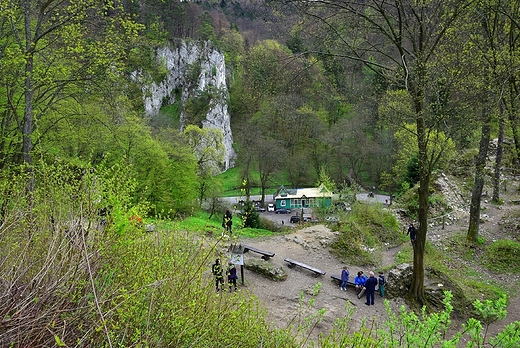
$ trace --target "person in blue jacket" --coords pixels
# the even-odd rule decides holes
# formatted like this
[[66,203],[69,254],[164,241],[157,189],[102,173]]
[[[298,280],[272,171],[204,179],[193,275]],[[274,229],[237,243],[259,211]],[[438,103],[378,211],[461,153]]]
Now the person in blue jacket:
[[348,269],[347,266],[344,266],[341,273],[341,290],[342,290],[346,291],[349,278],[349,274],[350,274]]
[[359,300],[363,295],[365,291],[365,283],[367,278],[366,277],[361,270],[357,274],[357,275],[354,280],[355,285],[356,289],[356,292],[357,294]]

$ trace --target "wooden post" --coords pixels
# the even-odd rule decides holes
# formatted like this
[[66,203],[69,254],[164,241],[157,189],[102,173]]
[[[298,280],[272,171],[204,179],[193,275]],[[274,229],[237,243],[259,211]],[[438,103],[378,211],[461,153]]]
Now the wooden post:
[[245,266],[241,265],[241,281],[243,287],[244,285],[244,267]]
[[445,228],[445,215],[443,215],[442,222],[442,230],[446,229]]

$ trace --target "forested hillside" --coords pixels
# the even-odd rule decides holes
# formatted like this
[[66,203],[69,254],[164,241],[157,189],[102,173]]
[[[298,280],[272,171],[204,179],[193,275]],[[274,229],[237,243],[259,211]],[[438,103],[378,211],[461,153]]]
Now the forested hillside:
[[[398,199],[407,199],[408,211],[419,227],[413,254],[414,268],[410,296],[417,305],[428,304],[424,294],[424,264],[434,179],[441,170],[459,177],[472,191],[466,240],[472,245],[478,244],[482,195],[487,188],[494,203],[502,204],[500,193],[507,175],[517,175],[520,158],[520,41],[520,1],[497,0],[365,1],[244,0],[170,1],[145,0],[97,1],[44,1],[0,0],[0,270],[0,346],[131,346],[140,343],[151,346],[210,346],[222,332],[224,346],[233,346],[240,337],[225,325],[249,323],[250,346],[298,346],[298,341],[284,330],[273,330],[264,320],[262,308],[251,298],[215,302],[202,272],[217,247],[206,240],[207,225],[180,237],[173,223],[210,207],[209,219],[221,209],[219,198],[237,190],[243,195],[273,193],[281,184],[291,188],[312,187],[325,182],[331,190],[351,195],[369,187]],[[144,102],[151,84],[164,80],[169,72],[157,52],[164,47],[179,49],[185,43],[208,45],[224,54],[228,95],[210,85],[199,89],[202,72],[200,64],[188,63],[182,80],[153,116],[145,112]],[[222,163],[221,134],[200,126],[217,96],[226,100],[231,122],[235,166],[232,183],[221,178],[216,164]],[[162,224],[164,234],[147,235],[144,220]],[[224,323],[219,311],[229,305],[238,312]],[[202,325],[192,318],[212,313]],[[179,98],[184,87],[192,92],[184,101]],[[195,288],[201,302],[194,302],[189,288]],[[159,300],[166,307],[154,307]]]

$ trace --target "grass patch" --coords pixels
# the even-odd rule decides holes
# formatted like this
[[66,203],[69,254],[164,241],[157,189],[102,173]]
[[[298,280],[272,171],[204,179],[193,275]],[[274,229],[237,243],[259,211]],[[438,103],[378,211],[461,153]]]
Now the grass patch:
[[[434,270],[447,278],[461,290],[455,297],[453,301],[464,303],[467,301],[472,302],[477,299],[481,300],[485,298],[490,299],[498,299],[504,292],[503,286],[499,284],[493,279],[479,272],[466,264],[479,264],[481,259],[475,255],[478,251],[474,244],[466,241],[465,232],[461,232],[452,236],[444,242],[442,248],[438,249],[434,244],[427,242],[424,262],[426,267]],[[410,246],[409,256],[413,258],[412,250]],[[465,263],[459,262],[461,260],[467,261]]]
[[510,240],[499,240],[486,247],[484,254],[484,259],[483,263],[490,269],[496,272],[503,273],[511,273],[520,271],[520,243]]
[[[156,223],[159,228],[165,230],[190,231],[203,234],[211,234],[215,236],[219,235],[223,232],[221,216],[213,215],[210,220],[208,213],[201,211],[181,221],[169,221],[165,220],[157,221]],[[267,229],[243,228],[241,226],[241,222],[240,217],[236,216],[233,219],[233,236],[237,237],[254,238],[274,236],[274,232]]]
[[237,231],[237,234],[241,237],[250,238],[269,237],[274,235],[275,234],[271,231],[264,229],[244,228],[242,228]]
[[373,252],[389,245],[399,245],[407,238],[401,233],[399,223],[392,214],[385,210],[384,211],[380,205],[356,204],[352,207],[352,211],[341,218],[342,222],[336,225],[340,233],[336,241],[332,246],[334,251],[337,256],[348,261],[350,263],[361,265],[375,265],[379,263],[379,257],[381,253]]
[[[243,185],[240,167],[234,167],[229,169],[217,176],[217,179],[222,182],[223,196],[227,197],[238,196],[244,196]],[[287,173],[275,173],[270,181],[265,193],[267,195],[271,195],[275,193],[278,188],[282,185],[288,188],[292,187]],[[261,189],[259,179],[259,173],[256,171],[252,171],[250,186],[251,186],[250,193],[252,195],[261,195]],[[313,184],[309,185],[313,187]]]
[[210,230],[218,229],[220,231],[222,228],[222,220],[220,215],[213,215],[210,220],[208,213],[201,211],[195,213],[191,216],[183,220],[174,222],[171,227],[172,229],[177,230],[186,230],[200,232],[206,232]]

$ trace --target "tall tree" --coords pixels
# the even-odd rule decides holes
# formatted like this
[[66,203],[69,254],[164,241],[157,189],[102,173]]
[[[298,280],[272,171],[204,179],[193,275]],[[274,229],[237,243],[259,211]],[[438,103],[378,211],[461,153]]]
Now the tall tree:
[[60,109],[61,102],[78,100],[84,94],[96,93],[98,79],[107,79],[120,73],[120,64],[125,56],[125,45],[130,44],[136,37],[140,26],[126,18],[122,9],[114,7],[113,3],[94,0],[67,1],[59,0],[40,1],[20,0],[7,0],[2,2],[0,17],[3,27],[0,33],[0,42],[3,52],[10,52],[0,58],[8,65],[1,64],[1,72],[7,109],[3,115],[2,130],[11,133],[10,142],[1,145],[8,146],[19,146],[19,150],[12,153],[12,160],[24,162],[31,166],[36,135],[35,131],[39,121],[50,113]]
[[[367,68],[383,78],[395,89],[403,89],[408,93],[413,106],[413,112],[408,119],[414,121],[416,128],[414,132],[418,150],[419,178],[419,229],[414,249],[414,265],[410,295],[421,304],[426,303],[424,292],[424,257],[426,236],[428,226],[427,222],[429,187],[432,171],[442,154],[428,152],[429,133],[439,127],[443,115],[436,115],[430,108],[429,98],[437,78],[431,74],[440,53],[439,48],[446,36],[447,31],[456,28],[458,20],[473,0],[458,1],[447,0],[417,1],[413,0],[391,1],[375,1],[333,0],[313,1],[289,0],[285,2],[294,4],[323,28],[337,35],[337,46],[334,55],[363,62]],[[343,23],[349,23],[348,37]],[[351,36],[355,29],[361,35]]]
[[493,199],[499,200],[499,183],[501,170],[503,127],[504,99],[507,83],[515,73],[507,66],[510,61],[508,56],[510,51],[508,47],[509,41],[508,31],[511,26],[511,21],[508,15],[509,3],[505,4],[502,0],[480,1],[473,14],[474,22],[478,24],[474,33],[470,38],[470,46],[478,48],[478,54],[482,59],[478,60],[480,67],[477,71],[481,72],[482,76],[477,76],[481,83],[476,85],[476,90],[480,92],[479,99],[482,103],[482,124],[481,137],[478,154],[475,161],[475,177],[471,200],[468,232],[467,239],[474,242],[478,240],[480,216],[480,203],[485,180],[485,169],[493,124],[498,114],[499,134],[499,139],[495,164],[495,173],[493,177]]
[[224,147],[222,143],[222,133],[220,130],[211,128],[200,128],[194,125],[188,125],[184,130],[184,134],[189,145],[196,157],[198,169],[197,173],[199,177],[199,204],[202,205],[207,193],[210,189],[214,176],[222,170],[224,159]]

